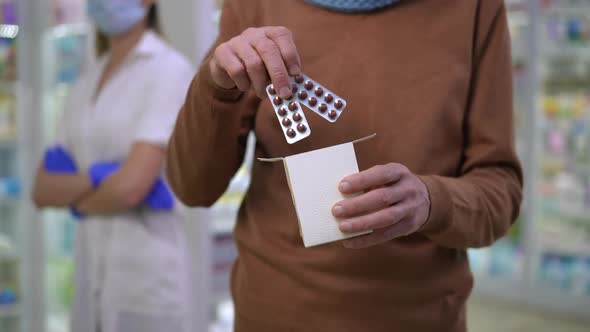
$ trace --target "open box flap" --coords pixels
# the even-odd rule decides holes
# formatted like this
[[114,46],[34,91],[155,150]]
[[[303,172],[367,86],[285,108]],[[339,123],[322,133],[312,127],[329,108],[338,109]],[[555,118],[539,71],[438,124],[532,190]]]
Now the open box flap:
[[[277,157],[273,158],[257,158],[259,161],[264,162],[275,162],[282,161],[286,158],[284,157]],[[377,136],[377,134],[375,133],[373,134],[350,142],[354,144],[363,142],[371,139]],[[349,142],[346,142],[342,144],[345,144]]]
[[[312,227],[309,221],[315,218],[314,214],[319,213],[322,220],[330,220],[334,218],[329,211],[329,216],[323,215],[324,205],[333,204],[342,198],[335,198],[335,194],[331,190],[321,192],[332,185],[321,184],[324,179],[308,179],[315,175],[305,171],[306,167],[311,167],[321,173],[340,178],[358,172],[358,168],[354,151],[354,143],[362,142],[374,138],[377,134],[373,134],[364,138],[328,147],[280,158],[260,158],[259,160],[265,162],[273,162],[282,161],[286,176],[289,189],[297,218],[300,235],[304,242],[305,248],[363,234],[370,233],[370,231],[361,233],[344,235],[339,231],[335,231],[331,224],[322,223],[316,224]],[[311,197],[304,188],[319,185],[321,193],[319,197]],[[335,166],[331,166],[328,170],[323,167],[342,157],[345,158]],[[297,174],[297,181],[292,183],[294,174]],[[314,162],[320,161],[318,165],[312,166]],[[317,227],[315,231],[310,232],[313,227]],[[331,201],[328,203],[322,201],[326,199]],[[295,167],[292,171],[291,166]]]

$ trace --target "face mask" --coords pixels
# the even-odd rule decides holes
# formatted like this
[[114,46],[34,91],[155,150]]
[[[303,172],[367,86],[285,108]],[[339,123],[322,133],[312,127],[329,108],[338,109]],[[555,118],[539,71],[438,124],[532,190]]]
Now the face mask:
[[384,8],[393,4],[399,2],[399,0],[304,0],[309,3],[328,9],[341,12],[356,13],[364,12],[368,12]]
[[120,35],[130,30],[135,25],[145,18],[146,14],[146,10],[142,4],[142,0],[88,0],[88,15],[94,22],[98,30],[107,35]]

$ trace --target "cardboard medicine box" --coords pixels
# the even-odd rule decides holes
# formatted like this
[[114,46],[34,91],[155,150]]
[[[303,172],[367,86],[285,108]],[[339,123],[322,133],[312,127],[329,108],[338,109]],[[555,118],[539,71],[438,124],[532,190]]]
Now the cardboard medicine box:
[[339,182],[345,177],[359,172],[354,145],[377,136],[374,134],[364,138],[346,143],[285,157],[267,159],[259,158],[262,162],[283,162],[287,179],[300,228],[300,232],[305,247],[310,247],[370,233],[372,231],[350,234],[344,234],[338,229],[339,222],[332,214],[331,210],[334,204],[346,198],[338,189]]

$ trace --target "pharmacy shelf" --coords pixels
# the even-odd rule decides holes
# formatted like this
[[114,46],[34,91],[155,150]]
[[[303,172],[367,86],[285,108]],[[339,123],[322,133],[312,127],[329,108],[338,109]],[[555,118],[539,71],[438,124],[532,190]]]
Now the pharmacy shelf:
[[0,318],[13,317],[19,316],[20,314],[20,310],[19,306],[15,304],[16,305],[0,305]]
[[587,2],[588,1],[583,0],[575,2],[571,1],[569,2],[561,0],[559,1],[554,0],[554,4],[544,9],[544,13],[549,16],[553,15],[574,16],[584,16],[583,11],[590,9],[590,7]]
[[541,252],[545,254],[554,254],[566,256],[570,256],[585,257],[590,258],[590,245],[581,246],[569,244],[568,243],[560,242],[559,243],[546,241],[540,249]]
[[558,219],[560,223],[561,222],[566,222],[583,225],[590,226],[590,209],[577,210],[555,209],[546,209],[547,217],[554,219]]
[[[524,0],[505,0],[507,7],[508,5],[509,10],[512,10],[513,6],[520,6],[524,6],[525,2]],[[518,7],[520,8],[522,7]]]
[[12,206],[18,204],[19,201],[16,199],[12,198],[8,198],[0,197],[0,206]]
[[565,318],[570,318],[582,321],[590,322],[590,297],[577,296],[555,289],[540,287],[540,284],[533,284],[506,279],[489,277],[484,275],[478,275],[476,281],[473,292],[473,296],[496,300],[502,303],[506,303],[512,306],[520,306],[537,308],[543,312],[553,315],[557,314]]
[[511,29],[519,28],[528,26],[530,24],[530,20],[528,16],[525,12],[515,9],[510,13],[509,20],[509,25]]
[[12,262],[17,261],[21,258],[20,257],[16,255],[7,254],[3,254],[1,255],[0,256],[0,262]]
[[574,59],[577,61],[586,62],[590,62],[590,47],[586,46],[570,45],[562,45],[552,44],[547,47],[543,50],[543,54],[550,60],[563,58]]
[[5,149],[12,149],[16,148],[17,144],[16,140],[14,139],[0,139],[0,150]]
[[0,81],[0,92],[16,94],[18,84],[17,82],[9,81]]

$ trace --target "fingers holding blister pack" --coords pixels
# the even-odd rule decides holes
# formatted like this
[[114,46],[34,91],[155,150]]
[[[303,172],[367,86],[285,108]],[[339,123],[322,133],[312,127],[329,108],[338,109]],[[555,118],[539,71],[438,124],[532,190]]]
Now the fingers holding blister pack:
[[289,144],[292,144],[305,138],[311,134],[311,128],[310,128],[300,103],[292,96],[288,99],[283,99],[278,96],[277,92],[272,85],[267,87],[267,93],[273,107],[281,128],[286,139]]
[[291,97],[288,99],[281,99],[273,84],[267,86],[266,91],[280,123],[283,128],[284,135],[290,145],[311,135],[311,129],[305,117],[301,104],[305,106],[332,123],[337,121],[346,106],[346,101],[310,78],[303,74],[291,77],[292,86]]
[[286,27],[272,27],[249,28],[242,33],[217,47],[209,64],[213,81],[219,86],[226,89],[236,88],[244,92],[253,89],[259,97],[263,97],[265,87],[270,79],[277,89],[277,94],[283,98],[290,97],[289,88],[290,84],[289,75],[295,75],[300,72],[301,60],[291,32]]

